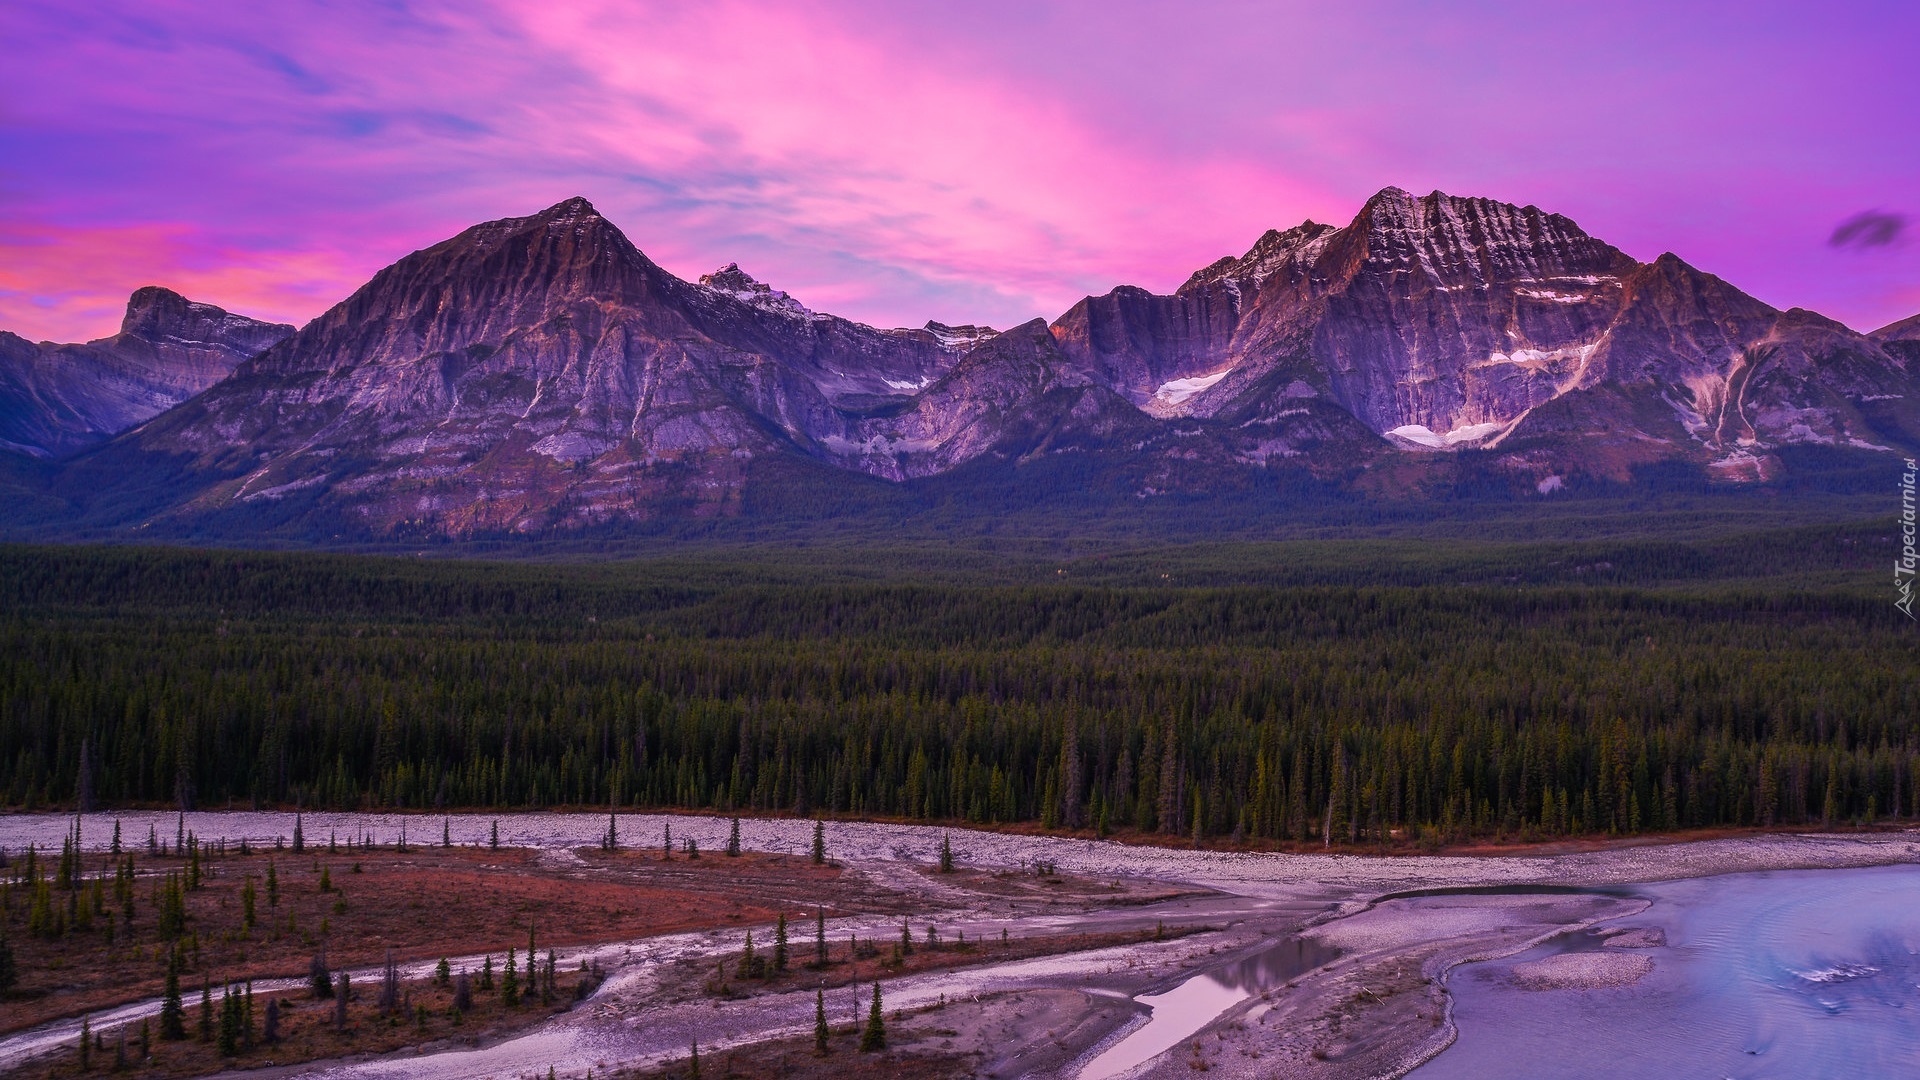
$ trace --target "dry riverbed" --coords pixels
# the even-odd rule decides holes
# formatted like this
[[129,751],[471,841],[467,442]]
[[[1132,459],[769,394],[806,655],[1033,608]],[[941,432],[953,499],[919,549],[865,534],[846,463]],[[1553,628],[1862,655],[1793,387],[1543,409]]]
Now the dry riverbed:
[[[519,815],[497,819],[501,850],[489,846],[496,819],[306,815],[306,835],[371,836],[374,850],[324,857],[349,897],[341,915],[318,893],[314,855],[265,854],[291,834],[290,814],[123,815],[123,836],[182,830],[266,850],[215,862],[206,888],[188,900],[207,970],[267,982],[300,974],[314,931],[324,920],[334,964],[370,965],[394,947],[430,1016],[427,1030],[374,1017],[361,1043],[309,1037],[311,1064],[289,1069],[289,1048],[231,1060],[260,1074],[403,1077],[685,1075],[697,1040],[705,1076],[1184,1076],[1197,1069],[1233,1076],[1399,1076],[1452,1041],[1445,978],[1459,963],[1513,954],[1570,929],[1618,924],[1645,908],[1631,884],[1757,869],[1865,866],[1920,859],[1914,833],[1725,837],[1692,843],[1512,854],[1395,857],[1196,851],[898,825],[829,823],[830,866],[808,861],[809,821],[744,821],[745,856],[725,858],[726,819],[621,815],[620,836],[694,839],[702,859],[664,858],[661,846],[600,850],[605,815]],[[80,1010],[113,1025],[152,1016],[160,974],[143,929],[151,878],[142,878],[132,935],[99,952],[8,931],[33,982],[1,1009],[0,1068],[31,1077],[72,1070]],[[522,1011],[455,1032],[429,980],[439,955],[468,970],[524,941],[529,919],[566,973],[586,962],[608,979],[577,1007]],[[1646,963],[1629,932],[1613,947],[1515,974],[1545,987],[1629,985]],[[295,926],[237,934],[238,887],[271,857]],[[67,818],[0,817],[0,844],[16,855],[29,841],[57,851]],[[885,998],[889,1050],[863,1056],[855,1048],[876,981]],[[447,835],[455,847],[392,851],[401,828]],[[788,916],[787,967],[774,969],[775,917]],[[814,1053],[815,1002],[828,1010],[829,1052]],[[88,819],[82,843],[97,850],[112,822]],[[933,868],[948,836],[960,869],[944,875]],[[219,1061],[199,1051],[177,1054],[167,1075],[189,1075],[183,1059]],[[818,965],[815,919],[826,919],[828,963]],[[136,853],[141,871],[163,874],[175,864]],[[763,968],[742,964],[749,929]],[[119,956],[131,979],[104,980]],[[373,971],[354,970],[355,981],[371,992]]]

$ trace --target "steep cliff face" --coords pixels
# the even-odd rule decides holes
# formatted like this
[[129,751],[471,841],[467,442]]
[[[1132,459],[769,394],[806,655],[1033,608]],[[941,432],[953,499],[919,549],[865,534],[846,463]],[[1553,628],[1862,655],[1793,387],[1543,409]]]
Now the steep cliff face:
[[195,303],[169,290],[151,285],[131,294],[119,334],[83,344],[33,343],[0,330],[0,448],[40,457],[56,457],[96,443],[152,417],[212,385],[240,363],[291,334],[293,327],[247,319],[211,305]]

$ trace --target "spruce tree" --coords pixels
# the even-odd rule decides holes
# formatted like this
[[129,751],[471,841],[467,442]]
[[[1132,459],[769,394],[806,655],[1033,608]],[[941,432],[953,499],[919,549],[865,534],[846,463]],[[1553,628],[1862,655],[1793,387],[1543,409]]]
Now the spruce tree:
[[691,1045],[691,1052],[689,1068],[690,1080],[700,1080],[701,1074],[697,1039],[693,1039]]
[[816,907],[816,938],[815,963],[817,967],[824,968],[829,962],[828,949],[825,928],[824,909]]
[[315,953],[310,962],[309,986],[312,997],[316,999],[329,999],[333,997],[334,991],[332,979],[326,963],[324,950]]
[[781,972],[787,971],[789,958],[788,953],[789,944],[787,919],[783,911],[778,913],[775,932],[775,944],[773,964],[774,971]]
[[747,978],[754,977],[756,973],[756,958],[751,929],[746,932],[744,949],[741,958],[738,962],[736,972],[739,978]]
[[215,1034],[215,1019],[210,990],[210,982],[204,975],[198,1029],[199,1042],[213,1042]]
[[184,1023],[184,1010],[180,986],[180,956],[177,944],[170,957],[165,980],[163,1002],[159,1017],[160,1038],[171,1040],[180,1040],[186,1038],[186,1029]]
[[218,1029],[217,1044],[218,1053],[223,1057],[232,1057],[237,1055],[239,1047],[241,1013],[238,1000],[232,992],[230,983],[223,992]]
[[740,820],[737,816],[731,819],[730,832],[725,851],[727,857],[736,857],[741,856]]
[[0,995],[4,994],[16,985],[19,977],[14,952],[6,935],[4,925],[0,923]]
[[826,860],[826,853],[824,823],[816,819],[814,824],[810,858],[812,863],[818,865],[824,864]]
[[443,834],[441,848],[448,849],[452,848],[450,833],[450,819],[443,817]]
[[292,838],[292,850],[297,854],[304,853],[304,838],[302,822],[302,817],[297,811]]
[[663,860],[671,860],[672,856],[672,847],[671,826],[670,821],[664,824],[663,837]]
[[816,1054],[824,1055],[829,1052],[829,1029],[824,1004],[824,990],[816,990],[816,1013],[814,1029],[814,1037]]
[[80,1030],[78,1047],[79,1055],[79,1066],[82,1071],[90,1071],[93,1045],[93,1037],[90,1022],[90,1016],[83,1016],[82,1025]]
[[939,872],[948,874],[953,873],[955,869],[953,855],[949,837],[943,834],[942,842],[939,854]]
[[517,1007],[520,1003],[519,981],[515,950],[510,948],[501,982],[502,1005],[507,1008]]
[[886,1039],[880,983],[875,982],[873,986],[872,1000],[866,1024],[860,1039],[859,1050],[863,1053],[882,1051],[886,1048]]
[[277,998],[269,997],[265,1008],[262,1041],[268,1044],[276,1043],[279,1038],[280,1009]]
[[270,857],[267,865],[265,876],[269,907],[277,909],[279,894],[279,888],[276,865]]
[[499,837],[498,822],[495,818],[491,824],[489,845],[491,850],[498,850],[499,846]]

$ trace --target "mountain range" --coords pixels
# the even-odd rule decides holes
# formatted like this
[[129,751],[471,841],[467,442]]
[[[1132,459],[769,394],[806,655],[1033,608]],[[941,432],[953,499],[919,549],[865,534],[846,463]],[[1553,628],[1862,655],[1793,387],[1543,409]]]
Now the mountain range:
[[99,527],[190,526],[193,521],[312,518],[379,536],[401,530],[451,536],[525,532],[652,518],[741,514],[753,485],[804,473],[820,484],[966,478],[1075,454],[1103,464],[1117,500],[1258,486],[1282,471],[1363,498],[1417,496],[1466,463],[1514,497],[1551,498],[1572,484],[1626,482],[1648,466],[1684,467],[1715,483],[1765,485],[1783,477],[1788,448],[1813,447],[1891,460],[1920,446],[1920,315],[1867,335],[1805,309],[1778,310],[1670,254],[1642,264],[1558,215],[1490,200],[1384,189],[1344,227],[1306,221],[1198,270],[1170,295],[1126,285],[1082,300],[1058,317],[998,330],[972,325],[883,330],[815,311],[730,265],[690,283],[662,270],[581,197],[527,217],[488,222],[400,260],[303,328],[258,322],[151,287],[134,294],[120,335],[83,345],[34,344],[0,333],[0,451],[36,461],[0,503],[0,523],[78,521]]

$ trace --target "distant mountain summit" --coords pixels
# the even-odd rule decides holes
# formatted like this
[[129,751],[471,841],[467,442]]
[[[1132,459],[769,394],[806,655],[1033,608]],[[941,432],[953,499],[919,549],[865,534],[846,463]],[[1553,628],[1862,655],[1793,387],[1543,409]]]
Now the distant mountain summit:
[[131,294],[119,334],[83,344],[33,343],[0,330],[0,447],[36,457],[55,457],[100,442],[185,400],[226,376],[242,361],[292,334],[292,326],[262,322],[236,315],[215,306],[193,302],[168,289],[150,285]]
[[780,463],[904,480],[1082,454],[1139,499],[1177,491],[1231,490],[1278,465],[1357,491],[1401,491],[1470,450],[1474,467],[1531,496],[1578,476],[1620,480],[1647,463],[1680,462],[1732,483],[1779,476],[1778,448],[1803,443],[1873,454],[1920,445],[1917,320],[1864,336],[1807,311],[1778,311],[1668,254],[1643,265],[1561,217],[1532,207],[1386,188],[1343,227],[1311,222],[1263,234],[1245,254],[1210,263],[1169,296],[1126,285],[1079,302],[1052,323],[879,329],[816,311],[731,264],[689,283],[658,267],[584,199],[569,199],[533,216],[488,222],[398,261],[298,333],[155,297],[122,335],[199,358],[201,376],[232,373],[166,413],[64,466],[49,490],[100,521],[95,494],[136,485],[144,521],[318,513],[367,531],[512,532],[670,515],[739,514],[751,476]]

